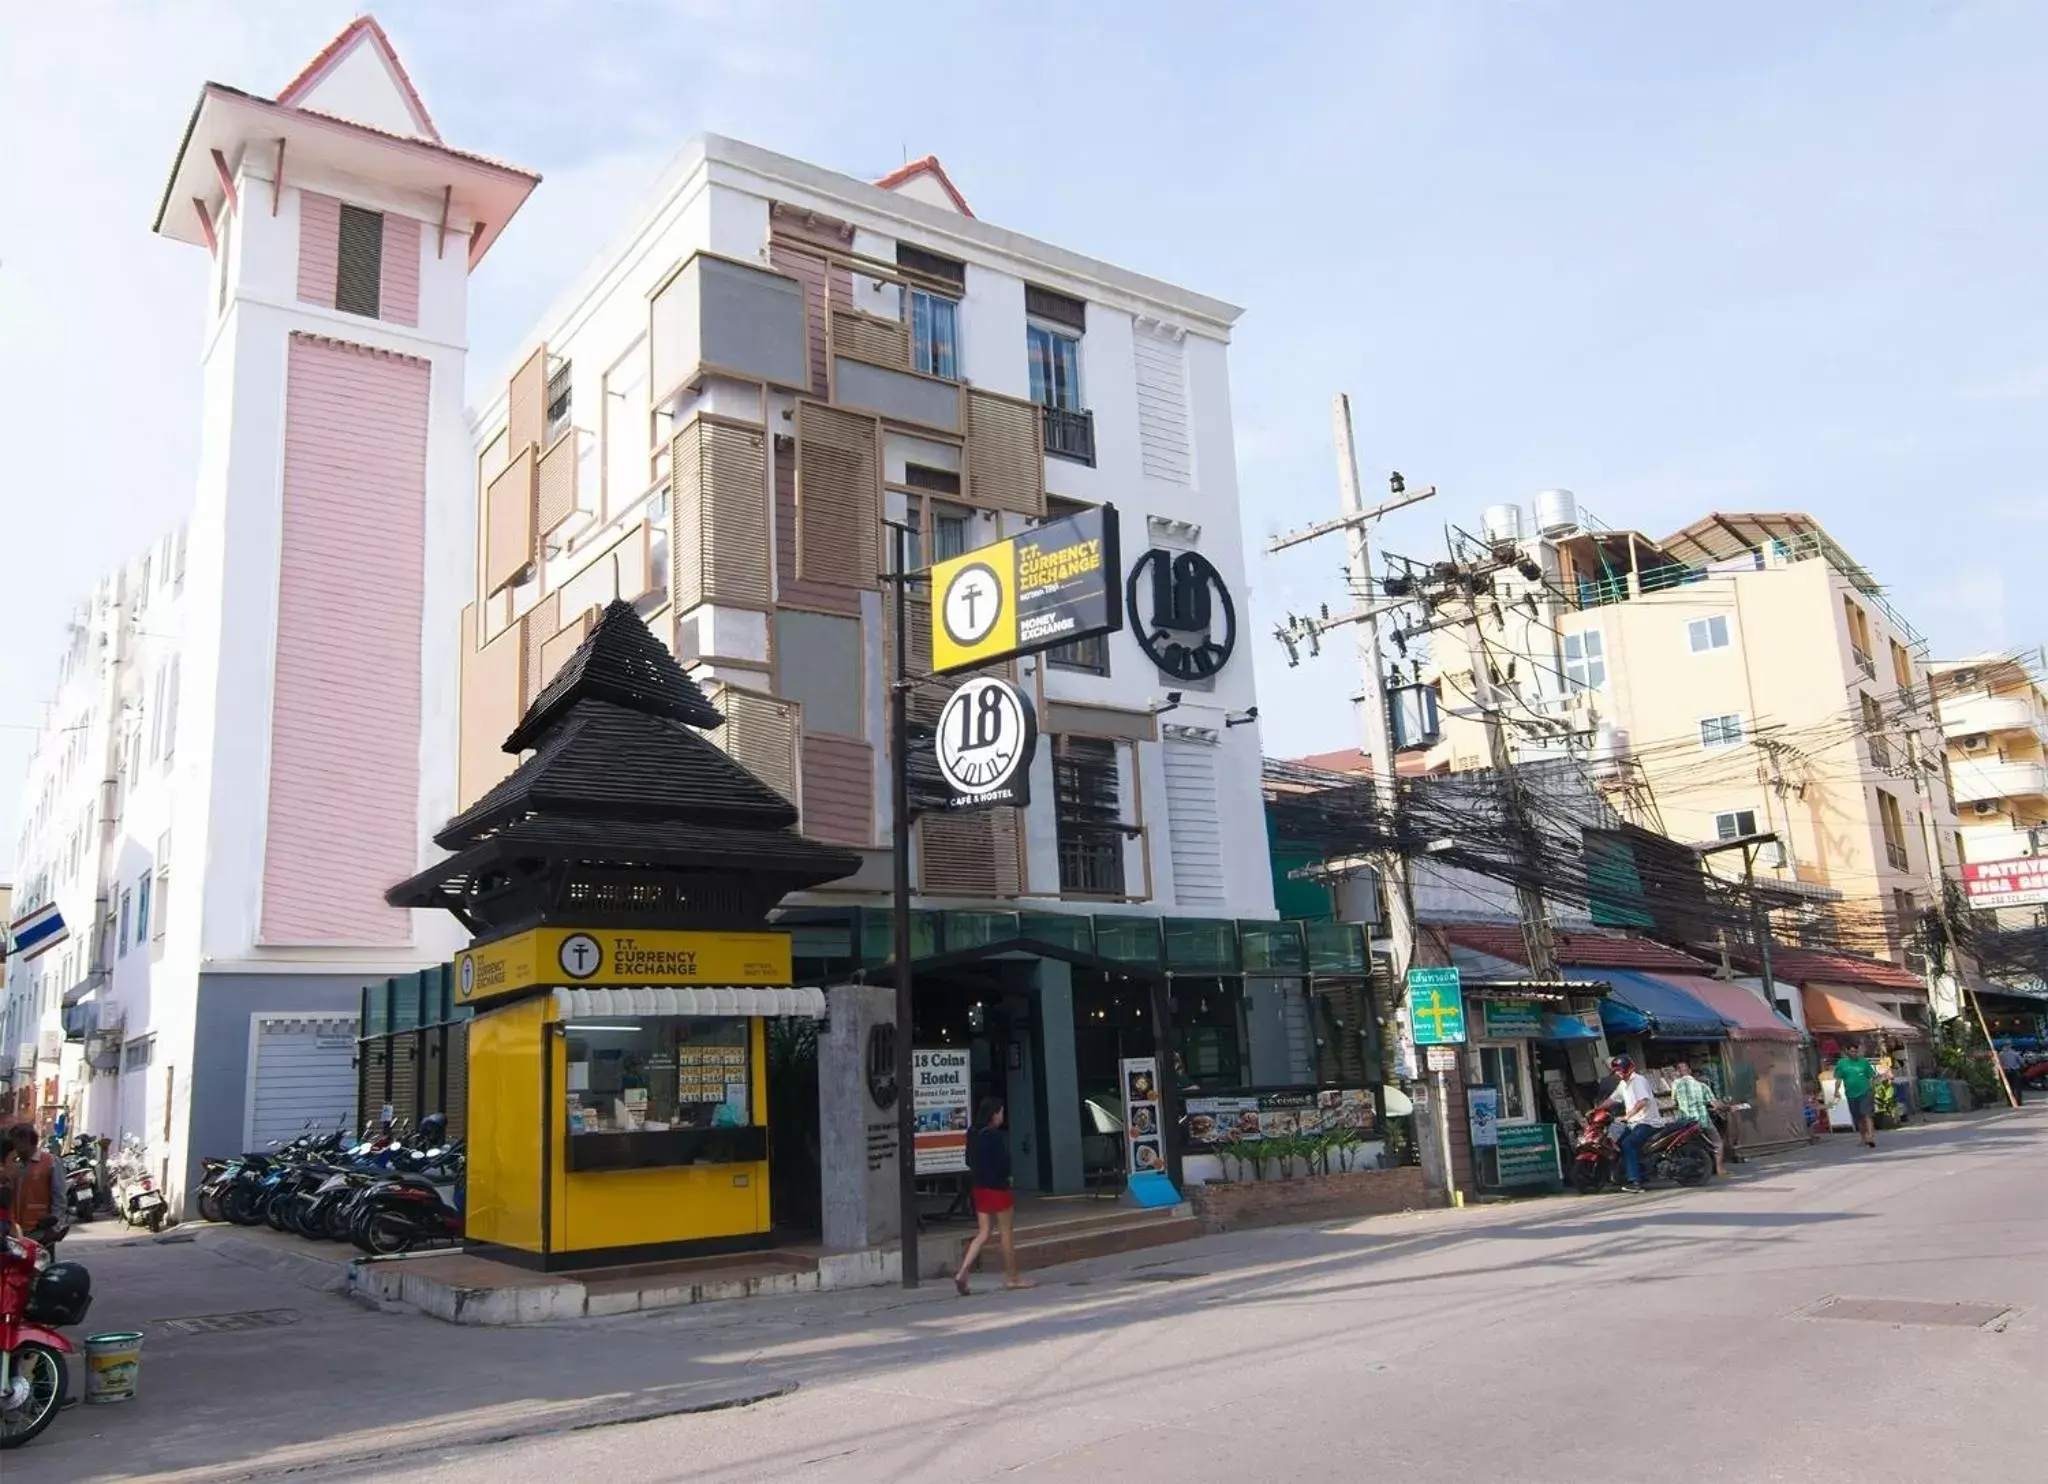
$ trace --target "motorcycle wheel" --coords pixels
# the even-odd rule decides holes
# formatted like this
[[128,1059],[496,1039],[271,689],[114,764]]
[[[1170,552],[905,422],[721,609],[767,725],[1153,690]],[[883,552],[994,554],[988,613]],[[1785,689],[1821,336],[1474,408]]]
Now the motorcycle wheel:
[[244,1226],[253,1226],[260,1223],[261,1215],[257,1208],[255,1190],[238,1184],[219,1199],[220,1212],[229,1222]]
[[1695,1142],[1676,1151],[1667,1159],[1666,1168],[1672,1179],[1681,1186],[1695,1187],[1706,1182],[1713,1173],[1712,1156],[1702,1144]]
[[373,1216],[368,1224],[363,1245],[374,1255],[394,1255],[409,1250],[415,1240],[415,1233],[411,1222],[397,1213],[385,1212]]
[[1573,1160],[1569,1178],[1574,1191],[1581,1194],[1589,1194],[1601,1188],[1606,1182],[1603,1166],[1597,1160]]
[[218,1190],[202,1187],[197,1198],[198,1209],[202,1220],[218,1223],[223,1220]]
[[353,1218],[352,1204],[347,1201],[336,1201],[325,1213],[326,1230],[324,1235],[331,1241],[342,1242],[350,1240]]
[[265,1204],[262,1218],[272,1229],[283,1232],[288,1230],[286,1219],[288,1207],[287,1202],[289,1198],[279,1193],[273,1193],[271,1199]]
[[10,1356],[9,1375],[28,1383],[26,1396],[19,1408],[0,1407],[0,1450],[22,1446],[42,1432],[61,1410],[68,1386],[68,1370],[63,1355],[53,1348],[38,1342],[26,1341],[17,1346]]
[[159,1206],[151,1211],[146,1221],[149,1232],[156,1233],[162,1230],[166,1215],[167,1207]]

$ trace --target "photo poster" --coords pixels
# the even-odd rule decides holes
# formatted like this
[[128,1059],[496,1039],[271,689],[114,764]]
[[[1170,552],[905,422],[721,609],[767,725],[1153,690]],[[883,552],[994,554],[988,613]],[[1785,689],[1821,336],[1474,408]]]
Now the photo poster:
[[914,1131],[914,1171],[918,1176],[966,1171],[966,1148],[971,1116],[971,1087],[970,1052],[964,1048],[912,1049]]
[[1128,1173],[1134,1177],[1165,1172],[1167,1166],[1161,1124],[1161,1105],[1156,1057],[1124,1058],[1121,1063],[1124,1098]]

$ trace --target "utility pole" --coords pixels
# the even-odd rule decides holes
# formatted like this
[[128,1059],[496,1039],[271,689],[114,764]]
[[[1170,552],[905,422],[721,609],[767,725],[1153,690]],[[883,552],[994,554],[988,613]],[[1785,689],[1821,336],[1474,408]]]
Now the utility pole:
[[911,887],[910,864],[911,824],[908,705],[913,684],[908,661],[907,589],[923,575],[907,571],[907,526],[890,523],[893,557],[889,579],[893,588],[894,675],[890,690],[890,742],[892,785],[893,938],[895,1021],[893,1046],[897,1120],[901,1285],[908,1290],[919,1286],[918,1205],[915,1184],[915,1131],[913,1041],[913,979],[911,965]]
[[[1364,749],[1372,765],[1374,794],[1385,819],[1393,820],[1397,806],[1396,776],[1378,624],[1383,609],[1371,603],[1371,570],[1368,526],[1384,514],[1433,496],[1433,487],[1409,495],[1396,474],[1392,500],[1371,510],[1365,506],[1359,482],[1348,394],[1338,393],[1332,403],[1342,516],[1273,540],[1267,549],[1273,553],[1341,530],[1346,536],[1348,577],[1358,605],[1349,612],[1317,619],[1291,619],[1278,636],[1289,651],[1290,663],[1298,662],[1298,643],[1308,642],[1312,654],[1320,653],[1321,634],[1346,624],[1354,628],[1363,686],[1356,698],[1356,712]],[[1415,924],[1406,863],[1397,851],[1379,852],[1376,866],[1383,884],[1395,982],[1402,984],[1415,955]]]
[[1473,641],[1475,689],[1479,691],[1483,725],[1487,735],[1491,767],[1500,776],[1505,792],[1510,825],[1522,866],[1516,885],[1517,908],[1532,976],[1541,981],[1556,981],[1561,977],[1557,962],[1554,930],[1542,892],[1527,879],[1538,863],[1536,830],[1530,819],[1519,776],[1505,732],[1502,710],[1492,677],[1492,667],[1475,602],[1470,622]]

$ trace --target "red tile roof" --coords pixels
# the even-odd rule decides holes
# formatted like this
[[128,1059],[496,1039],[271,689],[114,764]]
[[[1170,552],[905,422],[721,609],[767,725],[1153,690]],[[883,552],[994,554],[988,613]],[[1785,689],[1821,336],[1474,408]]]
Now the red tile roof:
[[[1803,948],[1773,946],[1772,953],[1773,979],[1804,985],[1814,982],[1885,989],[1927,991],[1925,980],[1897,964],[1855,955]],[[1761,971],[1761,960],[1749,950],[1730,949],[1730,961],[1750,972]]]
[[931,174],[962,214],[972,218],[975,214],[964,197],[954,185],[936,156],[929,155],[909,163],[875,181],[874,185],[891,191],[919,175]]
[[[1559,964],[1569,966],[1699,974],[1704,966],[1701,960],[1651,940],[1604,932],[1558,932],[1554,933]],[[1437,929],[1453,944],[1523,965],[1528,957],[1520,926],[1513,924],[1458,924],[1443,924]]]
[[[1357,747],[1329,751],[1286,760],[1293,765],[1327,772],[1371,775],[1373,770],[1372,760]],[[1397,776],[1408,777],[1425,776],[1432,772],[1426,754],[1420,751],[1397,754],[1395,769]],[[1447,766],[1435,771],[1448,771]]]
[[295,105],[297,96],[319,78],[330,64],[338,59],[358,37],[367,34],[372,44],[378,47],[389,64],[429,137],[438,144],[441,137],[423,101],[387,35],[372,15],[364,14],[349,24],[300,71],[276,96],[276,103]]

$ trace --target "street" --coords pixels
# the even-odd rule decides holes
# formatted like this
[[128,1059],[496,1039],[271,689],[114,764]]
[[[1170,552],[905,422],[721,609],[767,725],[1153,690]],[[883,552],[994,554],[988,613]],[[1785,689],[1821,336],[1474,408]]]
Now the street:
[[[2016,1114],[1887,1134],[1875,1154],[1839,1137],[1811,1152],[1747,1167],[1699,1192],[1542,1201],[1233,1235],[1047,1271],[1031,1294],[876,1291],[742,1302],[544,1330],[464,1330],[414,1316],[374,1314],[192,1243],[77,1247],[98,1280],[93,1329],[138,1322],[150,1333],[137,1404],[67,1412],[41,1441],[7,1460],[7,1480],[230,1479],[291,1473],[314,1480],[695,1480],[1171,1477],[1187,1481],[1307,1478],[1905,1481],[1958,1472],[1983,1480],[2037,1479],[2048,1430],[2039,1403],[2048,1367],[2047,1115],[2031,1106]],[[1936,1309],[1850,1320],[1813,1312],[1828,1299],[1984,1303],[1960,1326]],[[269,1326],[174,1335],[154,1320],[275,1309],[296,1317]]]

